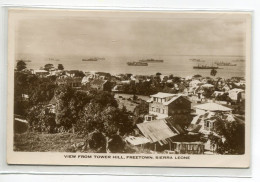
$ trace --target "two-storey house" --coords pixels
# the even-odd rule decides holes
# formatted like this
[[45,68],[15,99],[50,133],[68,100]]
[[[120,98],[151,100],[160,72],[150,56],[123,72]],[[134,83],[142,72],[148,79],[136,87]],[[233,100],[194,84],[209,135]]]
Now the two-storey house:
[[178,94],[173,94],[158,92],[160,93],[154,94],[156,95],[151,95],[151,98],[146,102],[149,102],[149,114],[152,115],[156,115],[158,120],[159,119],[180,114],[190,114],[191,108],[191,102],[189,99],[182,95]]

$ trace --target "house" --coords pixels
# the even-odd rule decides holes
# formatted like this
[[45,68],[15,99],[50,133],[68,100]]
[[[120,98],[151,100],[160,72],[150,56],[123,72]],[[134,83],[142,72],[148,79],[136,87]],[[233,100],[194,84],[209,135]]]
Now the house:
[[17,133],[23,133],[27,131],[29,127],[29,123],[28,122],[25,118],[25,117],[18,115],[14,114],[14,132]]
[[122,79],[121,84],[127,85],[131,83],[131,80],[123,80]]
[[66,71],[65,74],[70,77],[75,77],[75,75],[80,71],[76,70],[68,70],[70,71]]
[[147,101],[149,104],[149,114],[151,114],[156,115],[158,119],[165,118],[169,116],[180,114],[189,114],[191,110],[191,101],[185,97],[181,95],[177,94],[173,94],[158,92],[160,93],[154,94],[156,95],[151,95],[151,98]]
[[134,82],[137,83],[141,82],[140,81],[137,76],[131,75],[130,79]]
[[75,78],[69,77],[59,77],[56,81],[57,84],[60,85],[67,85],[72,87],[73,88],[79,88],[81,87],[81,83],[82,79],[79,77],[73,77]]
[[197,80],[193,80],[189,83],[189,87],[195,87],[199,86],[203,84],[201,81]]
[[111,91],[112,87],[112,85],[110,81],[101,79],[93,79],[95,80],[91,80],[88,84],[89,87],[93,89],[105,91]]
[[233,86],[231,84],[228,83],[224,84],[224,86],[222,88],[223,91],[227,92],[233,88]]
[[50,101],[48,105],[47,105],[45,110],[45,114],[53,113],[54,115],[56,112],[56,103],[57,101],[54,95],[53,97]]
[[48,71],[44,70],[32,70],[32,74],[34,74],[38,76],[43,77],[47,76],[49,73]]
[[202,104],[194,106],[194,107],[196,110],[196,114],[199,115],[205,114],[207,112],[221,112],[228,113],[229,111],[229,113],[233,110],[229,108],[216,103],[204,103],[206,104]]
[[129,136],[125,138],[126,141],[132,145],[137,146],[141,146],[141,147],[146,144],[151,142],[150,141],[150,140],[146,138],[143,136]]
[[246,98],[244,98],[245,94],[244,96],[245,91],[242,89],[235,88],[231,90],[230,89],[228,93],[230,98],[234,101],[240,102],[242,100]]
[[138,124],[137,125],[138,129],[139,129],[146,139],[147,138],[150,142],[151,143],[155,144],[152,146],[153,150],[157,151],[159,148],[167,144],[170,145],[172,142],[171,137],[178,135],[178,133],[176,133],[170,129],[168,125],[166,124],[164,120],[155,120],[147,122]]
[[85,76],[82,78],[81,84],[84,85],[85,85],[91,81],[95,79],[98,79],[98,76],[95,74],[89,74]]
[[[186,151],[180,151],[180,147],[175,145],[174,143],[179,142],[189,142],[190,145],[195,145],[197,144],[193,143],[198,141],[198,137],[191,136],[187,136],[187,133],[184,128],[178,120],[171,116],[163,119],[154,119],[152,115],[151,114],[150,119],[146,118],[147,119],[143,123],[137,124],[137,126],[139,130],[144,137],[149,140],[149,142],[145,141],[141,138],[133,139],[133,141],[138,140],[139,142],[143,142],[142,145],[143,147],[144,145],[152,150],[159,151],[166,151],[168,150],[171,154],[172,152],[177,153],[183,152],[189,153]],[[197,151],[193,151],[193,153],[201,153],[196,150]],[[136,133],[136,135],[140,136],[140,133]],[[135,142],[138,143],[137,141]]]
[[193,119],[191,123],[187,129],[188,132],[197,133],[201,133],[208,134],[214,130],[214,126],[215,118],[214,118],[216,113],[212,112],[206,112],[206,113],[199,115],[195,116]]
[[202,142],[173,142],[172,149],[173,150],[175,154],[204,154],[204,143]]
[[27,94],[22,94],[22,101],[29,101],[29,95]]
[[214,88],[214,85],[206,83],[206,84],[201,85],[202,88],[205,88],[210,89]]
[[215,97],[221,96],[225,94],[225,92],[221,91],[214,91],[214,94],[213,92],[212,97],[217,98]]
[[59,70],[55,68],[51,68],[50,70],[49,68],[49,75],[47,76],[57,76],[61,74],[62,74],[63,71],[61,70]]
[[167,81],[169,77],[166,75],[160,75],[160,78],[161,82],[167,82]]
[[111,91],[115,93],[118,93],[123,91],[123,85],[115,85],[112,89]]

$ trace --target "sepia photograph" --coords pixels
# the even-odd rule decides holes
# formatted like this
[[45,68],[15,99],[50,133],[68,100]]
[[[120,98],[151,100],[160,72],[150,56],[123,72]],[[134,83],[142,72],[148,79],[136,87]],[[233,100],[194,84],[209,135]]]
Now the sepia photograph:
[[8,110],[7,133],[7,163],[13,164],[78,165],[148,166],[195,167],[249,167],[250,163],[250,60],[251,30],[251,13],[245,12],[137,11],[79,10],[23,9],[13,8],[8,11]]

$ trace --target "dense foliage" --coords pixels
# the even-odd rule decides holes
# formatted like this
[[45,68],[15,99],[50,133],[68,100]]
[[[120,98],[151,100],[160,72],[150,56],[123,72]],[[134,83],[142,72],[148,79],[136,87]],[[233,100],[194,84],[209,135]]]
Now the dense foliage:
[[20,71],[26,68],[26,63],[22,60],[18,60],[16,68],[18,72],[19,71]]
[[228,121],[224,119],[223,120],[221,116],[216,117],[216,118],[214,130],[215,132],[218,136],[213,135],[209,136],[209,138],[212,142],[213,144],[217,144],[217,152],[221,154],[244,154],[245,144],[245,124],[236,120],[234,121]]

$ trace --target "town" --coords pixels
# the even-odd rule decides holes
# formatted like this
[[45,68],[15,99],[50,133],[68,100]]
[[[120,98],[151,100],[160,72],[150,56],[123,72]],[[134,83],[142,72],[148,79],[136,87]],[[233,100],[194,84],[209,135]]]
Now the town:
[[150,154],[154,153],[169,154],[244,154],[245,150],[245,77],[220,78],[216,73],[210,77],[205,77],[198,74],[188,76],[184,78],[173,75],[164,75],[159,72],[152,75],[114,74],[93,71],[85,72],[78,70],[66,70],[61,63],[56,67],[52,64],[47,64],[39,70],[33,69],[27,69],[26,61],[18,60],[15,66],[14,87],[14,151],[50,151],[96,153],[143,153]]

